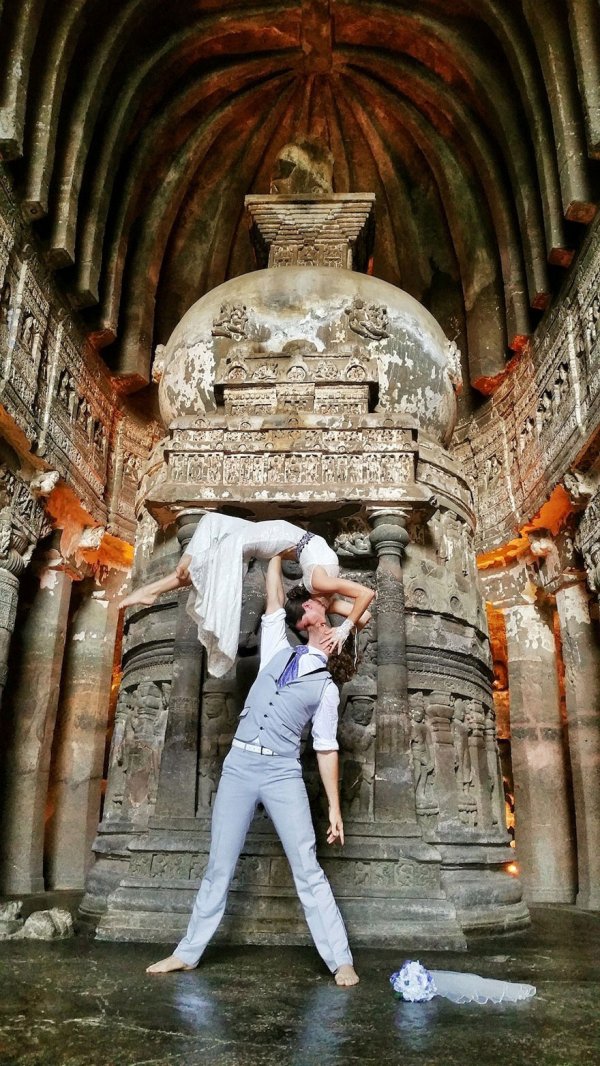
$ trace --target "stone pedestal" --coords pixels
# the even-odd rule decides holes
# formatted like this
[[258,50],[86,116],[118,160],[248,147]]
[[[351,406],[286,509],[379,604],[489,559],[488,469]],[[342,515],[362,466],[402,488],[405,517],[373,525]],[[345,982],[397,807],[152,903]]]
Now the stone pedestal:
[[6,710],[9,720],[9,736],[5,760],[2,811],[2,851],[0,892],[4,894],[36,893],[44,890],[43,852],[44,848],[44,825],[52,745],[55,725],[72,580],[70,576],[58,567],[60,560],[56,551],[49,551],[34,561],[35,585],[32,602],[19,631],[13,654],[15,682]]
[[535,604],[524,604],[506,609],[512,754],[516,796],[516,843],[526,897],[529,902],[575,902],[575,861],[571,819],[568,801],[569,792],[564,727],[561,718],[555,643],[551,619]]
[[116,597],[123,582],[123,575],[114,571],[102,588],[87,580],[78,592],[82,598],[72,617],[68,635],[51,774],[50,801],[51,814],[47,824],[46,842],[48,887],[55,889],[82,889],[92,857],[91,850],[98,822],[111,686],[118,611]]
[[583,583],[556,590],[556,603],[560,621],[563,659],[565,668],[565,692],[569,745],[576,825],[578,879],[577,905],[585,909],[600,910],[600,720],[598,704],[598,693],[600,685],[600,644],[589,610],[589,594]]

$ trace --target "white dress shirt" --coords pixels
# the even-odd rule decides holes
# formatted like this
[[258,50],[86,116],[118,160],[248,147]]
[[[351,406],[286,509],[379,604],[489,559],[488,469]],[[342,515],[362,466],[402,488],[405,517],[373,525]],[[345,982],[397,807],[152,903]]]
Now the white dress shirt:
[[[324,688],[320,703],[313,717],[311,729],[315,751],[339,750],[339,746],[336,737],[338,721],[339,692],[333,681],[329,681]],[[273,612],[262,616],[261,629],[261,656],[259,669],[263,669],[278,652],[292,648],[286,634],[285,611],[282,607]],[[320,649],[313,648],[308,644],[309,651],[299,659],[298,677],[324,666],[326,657]]]

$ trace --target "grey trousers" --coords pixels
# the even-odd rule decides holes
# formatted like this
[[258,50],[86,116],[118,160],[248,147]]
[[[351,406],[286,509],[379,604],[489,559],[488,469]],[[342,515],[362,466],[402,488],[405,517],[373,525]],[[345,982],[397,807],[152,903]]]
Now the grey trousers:
[[291,758],[264,756],[233,747],[225,760],[213,810],[211,844],[208,865],[197,896],[186,934],[173,953],[188,965],[195,966],[223,917],[230,883],[258,802],[262,802],[280,838],[290,865],[299,897],[316,947],[329,969],[334,972],[343,964],[353,964],[345,927],[328,881],[316,858],[316,843],[307,795],[299,762]]

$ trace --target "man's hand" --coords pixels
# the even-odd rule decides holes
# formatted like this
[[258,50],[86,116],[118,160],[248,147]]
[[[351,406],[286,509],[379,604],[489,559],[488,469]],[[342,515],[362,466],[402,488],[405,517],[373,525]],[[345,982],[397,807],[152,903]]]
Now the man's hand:
[[329,845],[339,842],[343,847],[344,843],[344,829],[340,808],[334,808],[330,806],[329,811],[329,824],[327,834],[327,842]]

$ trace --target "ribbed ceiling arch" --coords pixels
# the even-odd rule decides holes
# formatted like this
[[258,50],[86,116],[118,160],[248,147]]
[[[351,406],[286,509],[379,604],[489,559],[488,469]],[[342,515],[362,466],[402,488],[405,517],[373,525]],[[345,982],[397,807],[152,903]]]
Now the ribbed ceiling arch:
[[489,392],[512,351],[521,348],[548,302],[596,210],[600,148],[600,16],[596,0],[428,0],[315,0],[244,3],[221,0],[91,0],[0,0],[0,141],[25,212],[36,228],[48,261],[123,387],[138,388],[149,379],[152,346],[165,340],[184,311],[207,290],[254,267],[243,203],[244,194],[267,191],[276,156],[286,142],[309,135],[325,139],[335,156],[335,191],[374,191],[377,199],[373,273],[403,288],[427,305],[465,352],[471,383]]

